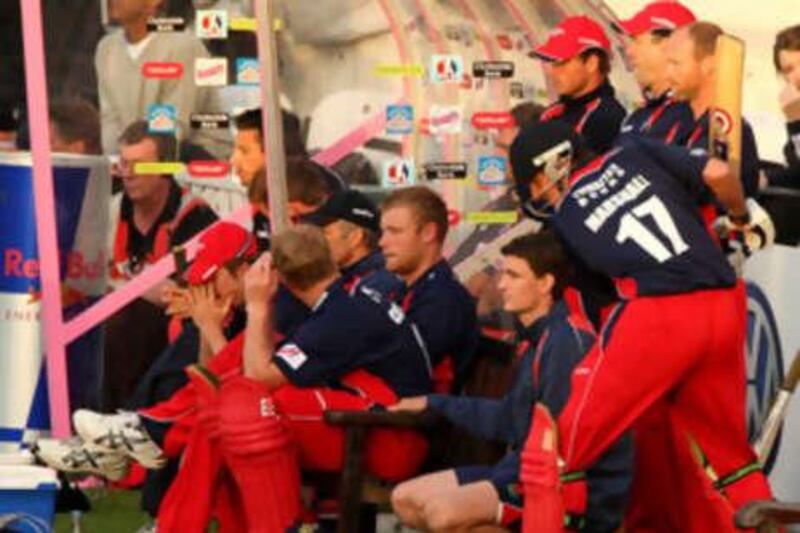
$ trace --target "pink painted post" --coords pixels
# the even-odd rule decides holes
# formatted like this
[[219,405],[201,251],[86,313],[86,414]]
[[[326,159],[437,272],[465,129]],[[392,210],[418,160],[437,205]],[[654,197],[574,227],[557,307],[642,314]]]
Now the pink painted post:
[[59,257],[55,213],[52,166],[51,166],[47,86],[41,4],[39,0],[20,0],[22,15],[28,118],[31,136],[33,185],[36,217],[36,226],[42,295],[42,324],[47,364],[48,387],[52,434],[57,437],[69,437],[70,431],[65,344],[60,340],[63,321],[59,269]]

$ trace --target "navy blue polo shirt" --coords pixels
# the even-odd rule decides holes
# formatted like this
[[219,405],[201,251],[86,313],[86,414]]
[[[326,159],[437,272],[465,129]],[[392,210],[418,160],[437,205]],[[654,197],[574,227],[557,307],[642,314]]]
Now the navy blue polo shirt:
[[645,100],[642,106],[635,110],[623,121],[621,129],[621,136],[632,135],[645,135],[662,141],[668,144],[681,142],[689,136],[694,127],[694,117],[690,106],[684,102],[677,101],[672,97],[671,92],[668,91],[659,96],[645,95]]
[[[754,197],[758,194],[759,174],[759,155],[753,130],[747,121],[743,117],[742,122],[741,174],[741,178],[745,196]],[[688,136],[681,144],[692,150],[698,150],[706,154],[708,153],[710,133],[709,126],[709,112],[707,111],[697,120]]]
[[[509,499],[503,495],[514,493],[519,482],[520,456],[529,432],[532,410],[535,403],[542,402],[557,419],[569,399],[572,372],[594,343],[594,334],[570,322],[567,306],[561,301],[556,303],[550,312],[526,328],[520,326],[518,332],[518,348],[522,355],[511,389],[506,395],[498,399],[437,395],[428,395],[428,404],[454,424],[465,429],[479,438],[509,444],[510,452],[490,470],[489,478],[505,502]],[[595,530],[612,530],[621,523],[632,477],[633,449],[631,439],[626,435],[610,448],[587,472],[588,496],[587,519]]]
[[624,108],[616,98],[614,89],[607,80],[593,91],[577,98],[562,97],[543,112],[540,121],[559,120],[570,125],[574,132],[581,136],[587,147],[597,154],[602,153],[610,149],[617,137],[623,120],[627,114]]
[[404,287],[395,300],[400,302],[410,321],[415,324],[424,342],[434,367],[448,357],[452,359],[456,388],[462,383],[477,348],[479,333],[477,325],[476,308],[473,298],[455,277],[448,263],[443,258],[433,266],[410,287]]
[[357,369],[363,369],[382,379],[400,396],[418,395],[431,392],[432,365],[405,314],[399,306],[375,290],[360,284],[348,292],[339,279],[331,285],[311,311],[310,316],[276,350],[273,361],[292,384],[302,387],[323,386],[337,387],[339,379]]
[[382,295],[395,295],[402,289],[403,283],[401,279],[385,269],[385,260],[383,256],[380,252],[373,252],[355,263],[346,268],[342,269],[342,281],[347,290],[359,284],[364,284],[379,291]]
[[701,218],[698,201],[709,194],[701,175],[708,159],[701,154],[690,154],[687,150],[640,137],[632,137],[631,141],[609,152],[572,175],[568,188],[551,221],[554,228],[573,252],[591,268],[613,278],[620,298],[630,298],[640,295],[659,295],[685,293],[696,290],[734,286],[736,277],[733,270],[708,232]]

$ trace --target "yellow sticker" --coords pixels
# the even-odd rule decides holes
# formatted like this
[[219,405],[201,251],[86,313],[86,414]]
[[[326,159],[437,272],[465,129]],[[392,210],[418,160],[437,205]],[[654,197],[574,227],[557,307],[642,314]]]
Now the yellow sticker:
[[423,65],[419,64],[402,65],[400,64],[392,65],[394,64],[382,64],[380,65],[376,65],[374,69],[375,74],[379,76],[423,76],[425,72]]
[[230,19],[229,24],[229,29],[235,31],[245,31],[256,32],[256,19],[248,17],[235,17]]
[[134,174],[145,175],[177,174],[185,171],[185,164],[178,162],[140,162],[135,164],[133,170]]
[[473,212],[467,213],[466,220],[468,223],[475,224],[512,224],[518,222],[518,213],[515,211],[486,211],[482,212]]

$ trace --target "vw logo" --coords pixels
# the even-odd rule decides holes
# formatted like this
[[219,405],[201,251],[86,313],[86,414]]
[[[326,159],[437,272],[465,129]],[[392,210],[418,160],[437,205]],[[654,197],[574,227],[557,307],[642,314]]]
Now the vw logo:
[[[749,281],[746,283],[747,293],[747,341],[746,358],[747,380],[747,412],[748,434],[750,442],[754,442],[760,433],[783,379],[783,363],[781,347],[775,318],[767,297],[757,285]],[[781,442],[777,439],[771,457],[775,457]]]

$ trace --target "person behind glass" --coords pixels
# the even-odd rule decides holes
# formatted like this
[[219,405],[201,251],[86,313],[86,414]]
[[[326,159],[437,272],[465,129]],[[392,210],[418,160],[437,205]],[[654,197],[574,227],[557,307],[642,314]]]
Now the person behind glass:
[[784,84],[779,100],[785,118],[788,138],[783,150],[787,167],[768,172],[768,184],[774,186],[800,189],[800,24],[783,29],[776,37],[773,49],[773,59],[776,70],[782,77]]
[[[148,31],[148,21],[163,12],[164,0],[108,0],[109,19],[120,26],[103,37],[97,45],[95,56],[102,129],[102,143],[104,154],[116,154],[118,137],[127,124],[146,117],[151,104],[167,104],[175,106],[177,114],[178,133],[185,145],[194,145],[216,158],[225,158],[230,150],[230,138],[227,130],[211,130],[189,129],[191,113],[217,113],[223,110],[217,87],[198,87],[195,82],[195,59],[210,57],[201,41],[188,31],[152,32]],[[158,63],[178,64],[183,72],[178,78],[168,79],[147,76],[147,69]]]
[[[170,253],[172,247],[184,243],[215,221],[218,217],[205,201],[180,188],[171,175],[143,174],[137,171],[137,164],[172,160],[177,145],[174,136],[149,133],[146,121],[138,121],[126,128],[119,140],[121,150],[119,168],[122,178],[123,191],[112,200],[112,219],[110,281],[112,288],[121,286],[149,265]],[[162,307],[167,304],[163,297],[175,283],[168,280],[152,288],[106,322],[106,347],[104,359],[104,380],[105,408],[114,409],[124,405],[145,371],[167,344],[167,318]],[[139,343],[131,344],[128,339],[130,324],[137,324]]]
[[68,153],[82,155],[100,155],[102,151],[100,129],[100,120],[98,110],[89,102],[80,98],[72,98],[53,101],[50,107],[50,126],[51,148],[52,152]]
[[691,108],[684,102],[675,101],[666,73],[667,62],[666,45],[674,30],[695,22],[695,16],[690,10],[678,2],[660,0],[647,5],[630,19],[621,21],[613,26],[616,30],[629,38],[626,43],[626,53],[633,67],[637,82],[641,89],[644,100],[641,106],[630,114],[622,123],[621,135],[633,134],[644,135],[662,140],[668,144],[686,139],[694,125],[694,119]]
[[589,149],[599,153],[610,148],[617,136],[626,112],[615,96],[615,92],[608,78],[611,68],[611,45],[603,29],[595,20],[585,16],[572,16],[564,19],[551,31],[546,42],[534,48],[529,56],[544,61],[545,74],[559,96],[558,100],[542,113],[540,121],[559,120],[570,125],[575,133],[581,135]]

